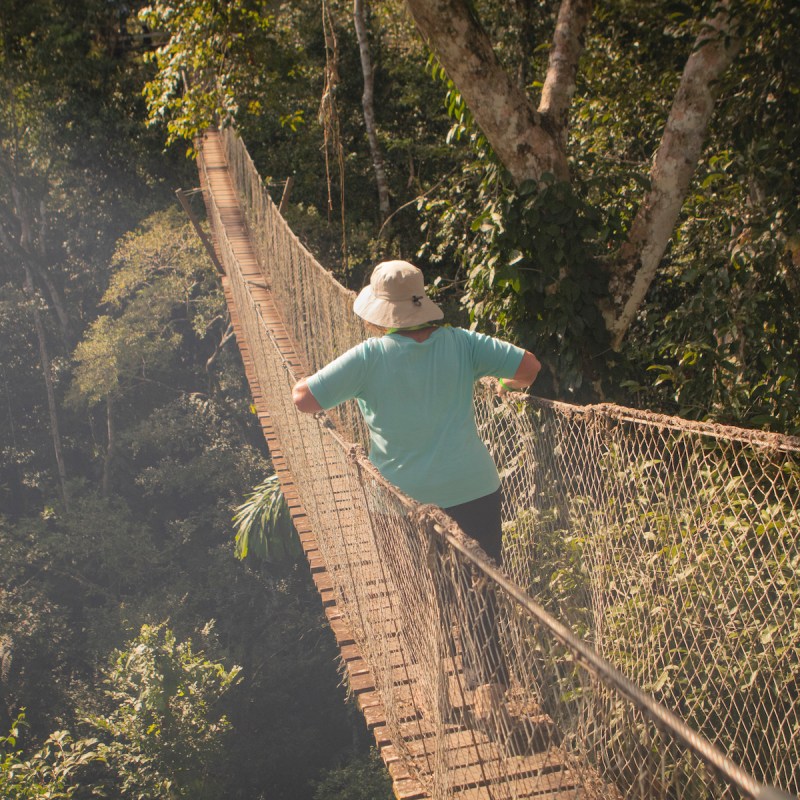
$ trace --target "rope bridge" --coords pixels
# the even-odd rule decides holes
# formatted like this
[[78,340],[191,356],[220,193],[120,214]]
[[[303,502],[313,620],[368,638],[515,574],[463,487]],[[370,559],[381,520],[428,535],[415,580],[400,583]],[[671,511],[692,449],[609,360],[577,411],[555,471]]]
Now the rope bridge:
[[[400,798],[553,798],[672,798],[785,797],[800,790],[800,439],[678,420],[606,405],[581,408],[514,394],[500,402],[485,384],[475,388],[478,426],[499,467],[504,487],[504,552],[502,572],[437,508],[418,505],[385,481],[365,457],[366,434],[354,402],[317,418],[295,412],[290,386],[367,336],[352,308],[353,297],[302,246],[274,207],[240,139],[229,129],[206,132],[198,146],[201,183],[236,333],[271,454],[348,670],[350,686],[375,737]],[[490,664],[501,664],[508,678],[501,697],[485,674]]]

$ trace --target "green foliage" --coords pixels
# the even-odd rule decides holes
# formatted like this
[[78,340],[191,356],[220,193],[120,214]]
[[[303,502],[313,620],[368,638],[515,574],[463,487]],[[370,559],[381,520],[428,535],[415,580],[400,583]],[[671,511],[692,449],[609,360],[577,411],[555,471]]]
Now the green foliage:
[[19,525],[18,533],[25,543],[29,559],[38,558],[42,564],[49,563],[59,565],[62,578],[69,582],[82,583],[91,590],[121,598],[135,594],[153,565],[156,551],[149,530],[141,520],[135,518],[131,511],[119,497],[103,497],[94,488],[76,485],[74,502],[69,511],[46,508],[38,520]]
[[97,658],[103,658],[124,632],[127,604],[151,591],[164,571],[150,528],[118,497],[102,498],[95,489],[72,483],[73,502],[68,513],[58,506],[44,508],[40,514],[11,521],[0,518],[0,548],[4,556],[0,565],[0,582],[5,587],[0,599],[0,635],[5,634],[11,640],[13,656],[3,689],[6,703],[13,707],[27,707],[30,722],[40,733],[47,720],[68,718],[73,700],[70,687],[81,682]]
[[[96,300],[106,248],[141,212],[136,206],[143,200],[164,199],[163,171],[169,163],[141,124],[142,108],[137,99],[141,78],[141,59],[131,58],[129,48],[135,31],[128,29],[129,5],[101,0],[82,0],[67,4],[44,1],[7,0],[0,11],[0,66],[0,87],[5,101],[0,108],[0,217],[5,234],[0,239],[0,275],[19,273],[19,218],[26,216],[31,224],[29,247],[41,267],[47,271],[53,286],[63,293],[74,324],[81,311]],[[18,202],[12,201],[12,183]]]
[[467,265],[467,283],[463,301],[473,321],[483,327],[494,326],[497,331],[526,343],[549,365],[556,393],[574,397],[581,388],[591,359],[606,346],[605,328],[598,304],[605,291],[605,280],[592,253],[593,240],[598,236],[599,215],[566,184],[544,179],[540,186],[531,181],[515,189],[505,187],[492,193],[482,192],[483,209],[472,222],[474,256]]
[[[800,14],[795,4],[780,2],[767,5],[747,0],[734,4],[743,47],[717,87],[719,96],[706,147],[659,277],[613,371],[613,381],[629,390],[634,403],[684,415],[793,432],[800,430],[796,367],[800,330],[794,310],[798,302],[797,260],[792,246],[800,221],[796,201],[798,180],[797,96],[800,92],[800,76],[793,48],[800,31]],[[660,3],[637,5],[636,18],[615,3],[597,10],[604,24],[595,27],[580,80],[573,135],[582,149],[576,164],[591,186],[591,198],[605,210],[611,231],[623,232],[637,207],[636,172],[655,143],[675,86],[677,70],[697,29],[700,12],[690,4],[670,7],[665,27],[649,23],[665,16]],[[646,83],[646,90],[631,92],[629,87]]]
[[503,525],[503,545],[509,563],[530,565],[529,574],[517,577],[531,595],[556,617],[569,626],[572,631],[583,637],[591,634],[592,622],[590,574],[583,560],[584,541],[580,526],[574,528],[568,525],[568,520],[560,519],[560,510],[556,503],[548,503],[542,497],[539,507],[520,512],[514,521]]
[[224,319],[222,294],[205,253],[191,227],[175,207],[152,215],[135,231],[121,238],[112,260],[113,274],[102,300],[112,311],[95,319],[75,352],[75,396],[92,404],[125,393],[137,381],[148,380],[165,374],[174,363],[179,349],[192,336],[201,338]]
[[238,507],[233,518],[237,531],[235,539],[235,555],[242,561],[250,555],[263,560],[272,561],[297,556],[302,552],[299,541],[290,516],[288,505],[283,495],[276,475],[272,475],[256,487],[249,496],[247,501]]
[[269,787],[269,797],[278,800],[311,800],[311,783],[333,764],[342,762],[367,749],[371,738],[358,711],[345,700],[340,683],[336,642],[321,608],[319,596],[304,563],[288,562],[267,565],[247,559],[243,564],[232,558],[229,541],[224,541],[218,553],[226,558],[215,568],[219,575],[208,594],[225,598],[216,606],[218,634],[230,652],[229,658],[244,666],[242,689],[228,696],[226,707],[234,732],[224,755],[227,773],[231,776],[227,796],[241,800],[251,800]]
[[548,367],[551,383],[548,391],[574,398],[582,396],[583,381],[594,378],[592,362],[608,343],[599,303],[605,292],[606,278],[595,257],[604,234],[600,214],[567,183],[557,182],[547,174],[539,184],[531,180],[516,188],[495,160],[484,138],[472,131],[472,120],[459,97],[449,88],[449,111],[456,121],[450,133],[455,140],[467,133],[479,157],[466,174],[472,185],[461,179],[446,196],[426,201],[423,207],[432,233],[419,254],[438,263],[456,259],[464,274],[461,302],[474,326],[516,340],[533,350]]
[[270,3],[257,0],[236,0],[221,4],[212,0],[192,0],[177,4],[170,2],[154,2],[140,11],[139,19],[151,29],[164,32],[169,39],[146,57],[157,66],[156,76],[145,84],[144,93],[148,106],[150,123],[167,121],[167,143],[185,139],[190,141],[207,127],[227,123],[238,114],[241,105],[256,110],[265,85],[270,79],[269,71],[257,56],[266,55],[275,25]]
[[[139,429],[134,425],[123,449],[129,509],[117,495],[104,500],[88,487],[75,487],[71,513],[52,507],[36,518],[0,522],[0,584],[0,634],[12,637],[13,657],[3,690],[5,702],[30,706],[29,720],[38,732],[52,729],[52,719],[70,719],[79,707],[108,718],[110,708],[96,687],[97,666],[135,630],[169,609],[171,627],[181,639],[193,634],[200,619],[217,618],[218,643],[203,637],[204,651],[223,654],[227,663],[242,664],[246,690],[227,693],[215,708],[232,722],[215,762],[215,773],[226,778],[226,796],[246,800],[269,784],[275,798],[309,797],[308,780],[352,747],[354,721],[343,701],[335,666],[336,649],[306,567],[292,562],[266,565],[248,558],[245,567],[233,558],[229,538],[231,511],[253,475],[266,472],[267,465],[243,443],[234,421],[219,407],[186,398],[151,416]],[[112,778],[97,776],[91,785],[108,785]],[[136,444],[135,456],[125,455]]]
[[104,760],[96,739],[74,739],[66,730],[54,731],[41,747],[29,754],[17,749],[22,727],[26,725],[24,712],[20,712],[14,722],[8,735],[0,738],[0,795],[6,800],[70,800],[81,787],[82,772],[92,763]]
[[390,800],[394,797],[391,780],[377,750],[373,748],[367,757],[355,759],[340,767],[329,770],[323,779],[316,783],[313,800]]
[[[761,744],[778,739],[777,726],[789,715],[797,680],[788,655],[800,649],[800,634],[793,610],[800,598],[792,576],[800,516],[779,500],[756,507],[743,479],[729,480],[713,467],[702,468],[706,483],[694,506],[685,506],[676,514],[674,498],[665,494],[644,508],[635,501],[622,513],[636,513],[649,532],[647,556],[651,564],[651,583],[632,586],[625,583],[616,558],[610,559],[608,579],[616,588],[619,598],[606,617],[609,632],[605,642],[610,658],[631,672],[636,651],[662,656],[646,670],[653,680],[644,687],[677,708],[687,722],[712,740],[723,742],[737,762],[745,765],[763,780],[770,780],[772,765]],[[622,529],[609,531],[614,550],[621,555],[631,547]],[[797,764],[800,754],[797,744],[782,734],[786,764]],[[745,729],[740,725],[740,719],[749,720]]]
[[217,798],[222,793],[214,769],[230,723],[217,709],[219,701],[239,680],[240,667],[227,668],[194,650],[190,642],[178,642],[173,632],[164,624],[143,626],[138,637],[130,642],[126,650],[115,653],[105,679],[107,697],[115,704],[111,714],[91,717],[90,722],[104,739],[103,753],[119,782],[120,797],[141,800],[156,798]]
[[[738,424],[744,423],[791,433],[800,432],[800,406],[797,401],[800,332],[795,311],[800,300],[798,234],[800,215],[795,200],[799,178],[796,129],[789,110],[800,91],[800,73],[787,55],[787,30],[800,36],[800,21],[784,19],[786,30],[775,30],[771,39],[778,69],[767,77],[751,52],[742,54],[740,69],[753,73],[740,92],[723,101],[708,156],[702,161],[695,186],[687,199],[685,218],[673,242],[672,258],[640,324],[636,343],[651,360],[655,391],[641,393],[643,402],[668,404],[669,409],[694,418],[710,413],[717,419]],[[752,137],[742,135],[755,125],[758,130]],[[761,108],[752,123],[753,108]],[[771,97],[765,104],[759,96]]]
[[130,495],[155,529],[173,546],[184,548],[185,559],[198,559],[198,568],[206,556],[206,548],[220,545],[229,530],[232,509],[249,486],[252,474],[266,471],[267,465],[255,447],[248,447],[242,420],[234,415],[230,406],[220,400],[213,400],[201,394],[187,394],[164,403],[139,423],[131,426],[124,436],[124,444],[132,470]]
[[[609,661],[711,741],[723,743],[728,753],[761,780],[772,781],[770,756],[763,743],[780,741],[789,765],[799,763],[800,749],[781,724],[793,713],[797,687],[793,656],[800,648],[800,632],[796,612],[800,594],[795,578],[800,517],[793,497],[781,497],[774,485],[794,486],[800,476],[796,463],[769,467],[761,477],[731,475],[725,456],[711,444],[705,451],[687,454],[678,440],[668,458],[629,463],[612,447],[585,482],[625,489],[607,495],[563,498],[556,474],[541,474],[536,510],[523,512],[503,530],[510,558],[529,567],[529,575],[519,577],[541,603],[591,642]],[[667,461],[685,459],[679,470],[697,481],[697,491],[682,493]],[[635,738],[635,730],[623,734]]]

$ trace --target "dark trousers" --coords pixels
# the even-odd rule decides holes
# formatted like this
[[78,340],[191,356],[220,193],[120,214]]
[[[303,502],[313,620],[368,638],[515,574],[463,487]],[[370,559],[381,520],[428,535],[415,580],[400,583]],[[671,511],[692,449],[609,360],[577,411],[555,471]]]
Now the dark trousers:
[[[461,631],[463,660],[463,670],[468,684],[500,683],[508,685],[508,672],[497,627],[498,615],[498,606],[495,586],[481,574],[476,574],[473,584],[473,600],[468,629]],[[501,520],[501,493],[499,488],[496,492],[478,499],[444,509],[447,514],[458,523],[463,532],[477,541],[484,551],[499,564],[501,563],[502,529]]]

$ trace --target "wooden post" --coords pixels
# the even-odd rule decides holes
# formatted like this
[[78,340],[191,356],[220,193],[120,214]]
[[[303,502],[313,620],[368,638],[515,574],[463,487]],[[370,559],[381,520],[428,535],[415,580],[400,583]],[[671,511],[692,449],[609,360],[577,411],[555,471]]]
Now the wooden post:
[[286,181],[282,197],[278,209],[279,213],[283,216],[285,209],[288,204],[288,200],[293,186],[294,180],[293,176],[289,176]]

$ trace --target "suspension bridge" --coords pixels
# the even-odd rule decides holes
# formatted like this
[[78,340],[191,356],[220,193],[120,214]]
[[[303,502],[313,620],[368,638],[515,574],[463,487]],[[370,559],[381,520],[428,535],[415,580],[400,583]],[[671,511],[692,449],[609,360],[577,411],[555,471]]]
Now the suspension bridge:
[[[403,800],[565,798],[787,798],[800,789],[800,439],[685,421],[608,405],[576,407],[515,394],[499,401],[485,385],[475,387],[477,424],[500,469],[504,492],[504,550],[500,570],[437,508],[417,504],[384,480],[365,457],[366,434],[354,403],[315,418],[297,413],[291,400],[291,385],[366,337],[352,310],[353,296],[300,243],[275,207],[237,134],[227,129],[206,132],[197,143],[200,180],[211,229],[213,248],[260,423],[346,670],[348,683],[393,779],[394,793]],[[501,695],[480,709],[481,663],[501,658],[509,677]]]

